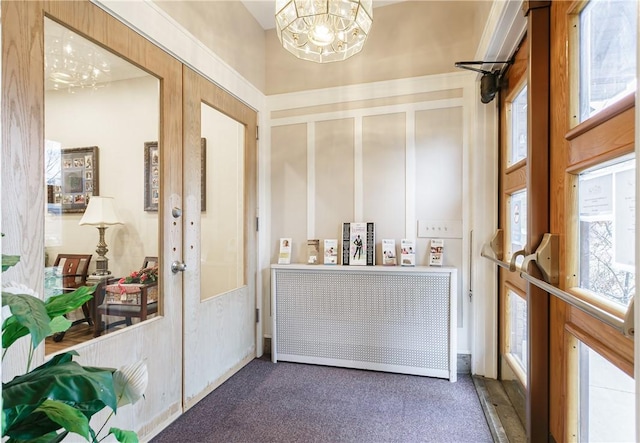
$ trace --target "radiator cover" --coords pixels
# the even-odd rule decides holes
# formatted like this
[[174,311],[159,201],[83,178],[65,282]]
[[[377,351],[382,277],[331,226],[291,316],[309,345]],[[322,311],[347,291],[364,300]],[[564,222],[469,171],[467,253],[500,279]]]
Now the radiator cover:
[[272,265],[272,304],[275,308],[273,315],[272,360],[329,365],[447,378],[456,381],[456,294],[457,272],[455,268],[399,267],[357,267],[314,265]]

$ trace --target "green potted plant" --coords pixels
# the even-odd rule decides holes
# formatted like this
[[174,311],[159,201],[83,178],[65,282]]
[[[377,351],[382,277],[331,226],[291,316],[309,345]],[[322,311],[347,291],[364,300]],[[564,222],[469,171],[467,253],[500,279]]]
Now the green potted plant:
[[[76,433],[91,442],[96,443],[111,434],[120,442],[138,442],[138,437],[134,432],[111,427],[105,435],[101,435],[108,421],[119,407],[135,402],[142,397],[148,383],[148,374],[145,362],[138,362],[120,369],[88,367],[73,361],[76,352],[67,352],[57,355],[38,367],[31,369],[33,352],[47,336],[67,330],[71,324],[63,315],[80,307],[92,297],[95,287],[82,287],[72,292],[51,297],[45,301],[40,300],[31,289],[23,285],[10,284],[2,288],[2,306],[8,306],[12,314],[3,321],[2,332],[3,361],[9,347],[22,337],[30,335],[30,350],[25,373],[2,385],[2,401],[1,432],[2,438],[8,438],[7,443],[30,442],[60,442],[70,433]],[[96,432],[90,425],[91,416],[108,407],[112,411],[100,429]],[[2,256],[2,272],[19,262],[19,256]]]

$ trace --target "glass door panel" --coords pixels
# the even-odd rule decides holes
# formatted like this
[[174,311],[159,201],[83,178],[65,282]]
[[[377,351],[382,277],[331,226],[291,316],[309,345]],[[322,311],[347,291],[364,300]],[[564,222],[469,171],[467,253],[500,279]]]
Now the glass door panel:
[[512,290],[508,290],[509,308],[509,334],[508,353],[513,364],[511,366],[523,375],[521,379],[522,384],[526,386],[526,378],[528,355],[528,343],[527,334],[528,330],[527,307],[526,299],[516,292]]
[[580,287],[588,290],[596,296],[620,305],[626,307],[635,292],[635,223],[635,159],[631,158],[595,168],[580,174],[578,183],[580,224],[580,253],[579,257]]
[[576,378],[579,384],[578,391],[578,415],[579,437],[578,442],[636,442],[635,435],[635,380],[622,371],[588,346],[582,342],[578,342],[579,352],[579,373]]

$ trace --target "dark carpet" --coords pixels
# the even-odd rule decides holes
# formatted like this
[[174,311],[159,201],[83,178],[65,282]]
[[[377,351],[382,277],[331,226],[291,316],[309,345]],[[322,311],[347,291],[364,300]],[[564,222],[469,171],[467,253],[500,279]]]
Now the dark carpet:
[[447,380],[416,376],[281,362],[274,364],[264,359],[255,359],[158,435],[152,443],[172,442],[388,442],[493,442],[491,435],[470,374],[458,374],[458,381],[452,384]]

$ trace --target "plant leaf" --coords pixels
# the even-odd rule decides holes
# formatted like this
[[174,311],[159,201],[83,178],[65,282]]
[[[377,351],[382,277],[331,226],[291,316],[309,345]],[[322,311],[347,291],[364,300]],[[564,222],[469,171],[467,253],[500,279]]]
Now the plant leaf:
[[64,316],[59,316],[52,319],[50,323],[51,333],[53,334],[66,331],[70,328],[73,323]]
[[25,327],[19,323],[15,316],[9,316],[5,321],[2,326],[2,348],[8,348],[16,341],[20,338],[29,334],[29,330]]
[[112,427],[109,431],[109,433],[114,435],[118,442],[123,443],[137,443],[139,442],[137,434],[135,432]]
[[39,299],[31,295],[23,294],[13,294],[8,292],[2,291],[2,306],[8,305],[17,322],[28,329],[31,335],[33,348],[36,348],[40,343],[51,331],[49,324],[50,320],[43,302]]
[[96,286],[83,286],[71,292],[50,297],[45,303],[46,310],[49,316],[52,318],[58,317],[70,312],[78,308],[91,299],[96,288]]
[[[65,431],[58,435],[56,432],[51,432],[34,439],[30,439],[28,443],[60,443],[69,434]],[[5,443],[22,443],[25,441],[11,438]]]
[[142,360],[120,368],[113,375],[114,385],[119,407],[129,404],[134,404],[143,396],[148,384],[148,373],[146,363]]
[[11,424],[8,428],[6,434],[17,442],[23,442],[28,441],[30,442],[34,439],[38,439],[46,435],[51,435],[61,429],[60,425],[48,418],[44,412],[35,410],[34,408],[23,408],[20,414],[20,419]]
[[7,415],[7,434],[10,435],[12,427],[17,427],[46,399],[62,401],[80,410],[88,418],[96,412],[108,405],[114,411],[117,405],[113,383],[112,370],[103,368],[83,367],[72,361],[67,361],[70,355],[64,355],[53,363],[50,361],[28,373],[16,377],[2,387],[3,408]]
[[59,401],[46,400],[35,410],[37,411],[45,413],[49,419],[61,426],[66,430],[80,435],[89,440],[89,422],[86,416],[72,406]]
[[6,255],[2,254],[2,273],[11,267],[16,265],[20,260],[20,256],[8,255]]

